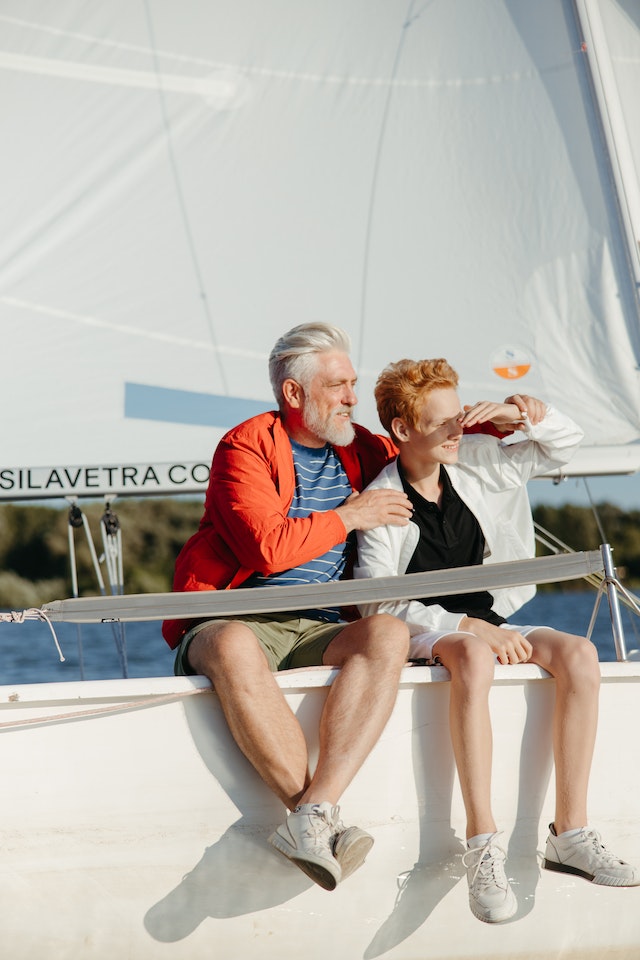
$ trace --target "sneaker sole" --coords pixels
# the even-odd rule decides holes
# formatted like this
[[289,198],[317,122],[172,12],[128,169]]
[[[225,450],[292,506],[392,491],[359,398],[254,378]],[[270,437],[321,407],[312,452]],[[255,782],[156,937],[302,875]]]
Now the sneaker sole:
[[504,903],[501,907],[489,908],[483,913],[480,907],[478,907],[470,901],[470,905],[471,911],[476,918],[487,923],[498,923],[506,921],[513,917],[518,908],[517,900],[513,894],[508,901]]
[[374,843],[374,838],[358,827],[349,827],[339,835],[334,846],[334,855],[341,868],[341,880],[345,880],[363,864]]
[[605,874],[592,874],[575,867],[545,858],[543,862],[543,868],[553,871],[581,877],[588,881],[601,885],[616,887],[621,886],[635,886],[640,885],[640,877],[636,878],[621,878],[615,877]]
[[517,905],[513,907],[510,907],[507,912],[501,911],[490,911],[488,915],[484,915],[478,910],[471,908],[473,915],[480,920],[487,923],[499,923],[507,921],[513,917],[517,910]]
[[336,870],[335,875],[320,858],[313,858],[308,855],[304,857],[300,855],[299,851],[276,831],[268,839],[269,843],[277,850],[293,863],[313,881],[327,891],[335,890],[341,875],[340,865],[336,862]]

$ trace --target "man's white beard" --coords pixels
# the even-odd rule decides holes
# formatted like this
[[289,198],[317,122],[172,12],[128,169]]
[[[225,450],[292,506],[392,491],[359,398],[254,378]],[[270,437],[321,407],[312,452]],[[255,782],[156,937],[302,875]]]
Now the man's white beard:
[[322,418],[315,403],[307,399],[304,407],[303,420],[306,429],[327,443],[337,446],[347,446],[355,439],[355,430],[350,419],[343,422],[334,419],[334,415],[338,412],[347,412],[351,415],[351,409],[340,406],[331,412],[326,419]]

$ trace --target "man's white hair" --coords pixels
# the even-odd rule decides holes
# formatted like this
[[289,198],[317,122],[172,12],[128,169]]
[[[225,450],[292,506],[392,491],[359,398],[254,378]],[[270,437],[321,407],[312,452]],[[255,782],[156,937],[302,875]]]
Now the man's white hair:
[[349,355],[351,347],[350,339],[347,333],[338,327],[325,323],[318,322],[298,325],[279,338],[272,350],[269,359],[269,375],[274,394],[280,408],[283,402],[282,387],[285,380],[292,379],[306,389],[314,373],[318,354],[333,351],[341,351]]

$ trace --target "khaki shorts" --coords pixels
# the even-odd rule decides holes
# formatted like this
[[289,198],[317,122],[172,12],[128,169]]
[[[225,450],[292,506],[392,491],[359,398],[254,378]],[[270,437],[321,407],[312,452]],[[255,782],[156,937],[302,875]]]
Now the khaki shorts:
[[324,652],[332,640],[347,624],[343,622],[333,623],[292,616],[286,613],[266,615],[259,614],[213,619],[198,623],[187,632],[176,652],[174,673],[179,676],[194,675],[194,671],[189,663],[188,652],[191,642],[200,631],[212,625],[234,621],[242,622],[255,634],[273,672],[293,668],[322,665]]

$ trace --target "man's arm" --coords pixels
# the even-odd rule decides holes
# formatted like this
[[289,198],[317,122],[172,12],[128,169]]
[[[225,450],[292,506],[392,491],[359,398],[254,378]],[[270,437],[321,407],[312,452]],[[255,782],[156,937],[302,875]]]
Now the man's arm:
[[340,517],[345,526],[347,533],[353,531],[367,531],[377,527],[389,524],[393,526],[405,526],[410,520],[413,512],[413,508],[409,499],[404,492],[390,489],[375,489],[359,493],[355,492],[335,511]]
[[377,525],[406,523],[411,515],[409,500],[403,492],[380,491],[350,496],[344,505],[334,510],[311,513],[307,518],[293,518],[286,516],[290,504],[280,488],[281,480],[269,459],[270,451],[259,449],[255,444],[235,436],[232,442],[221,442],[214,458],[211,479],[212,494],[208,499],[208,512],[212,525],[243,567],[265,574],[279,572],[304,563],[321,555],[345,540],[349,531]]

